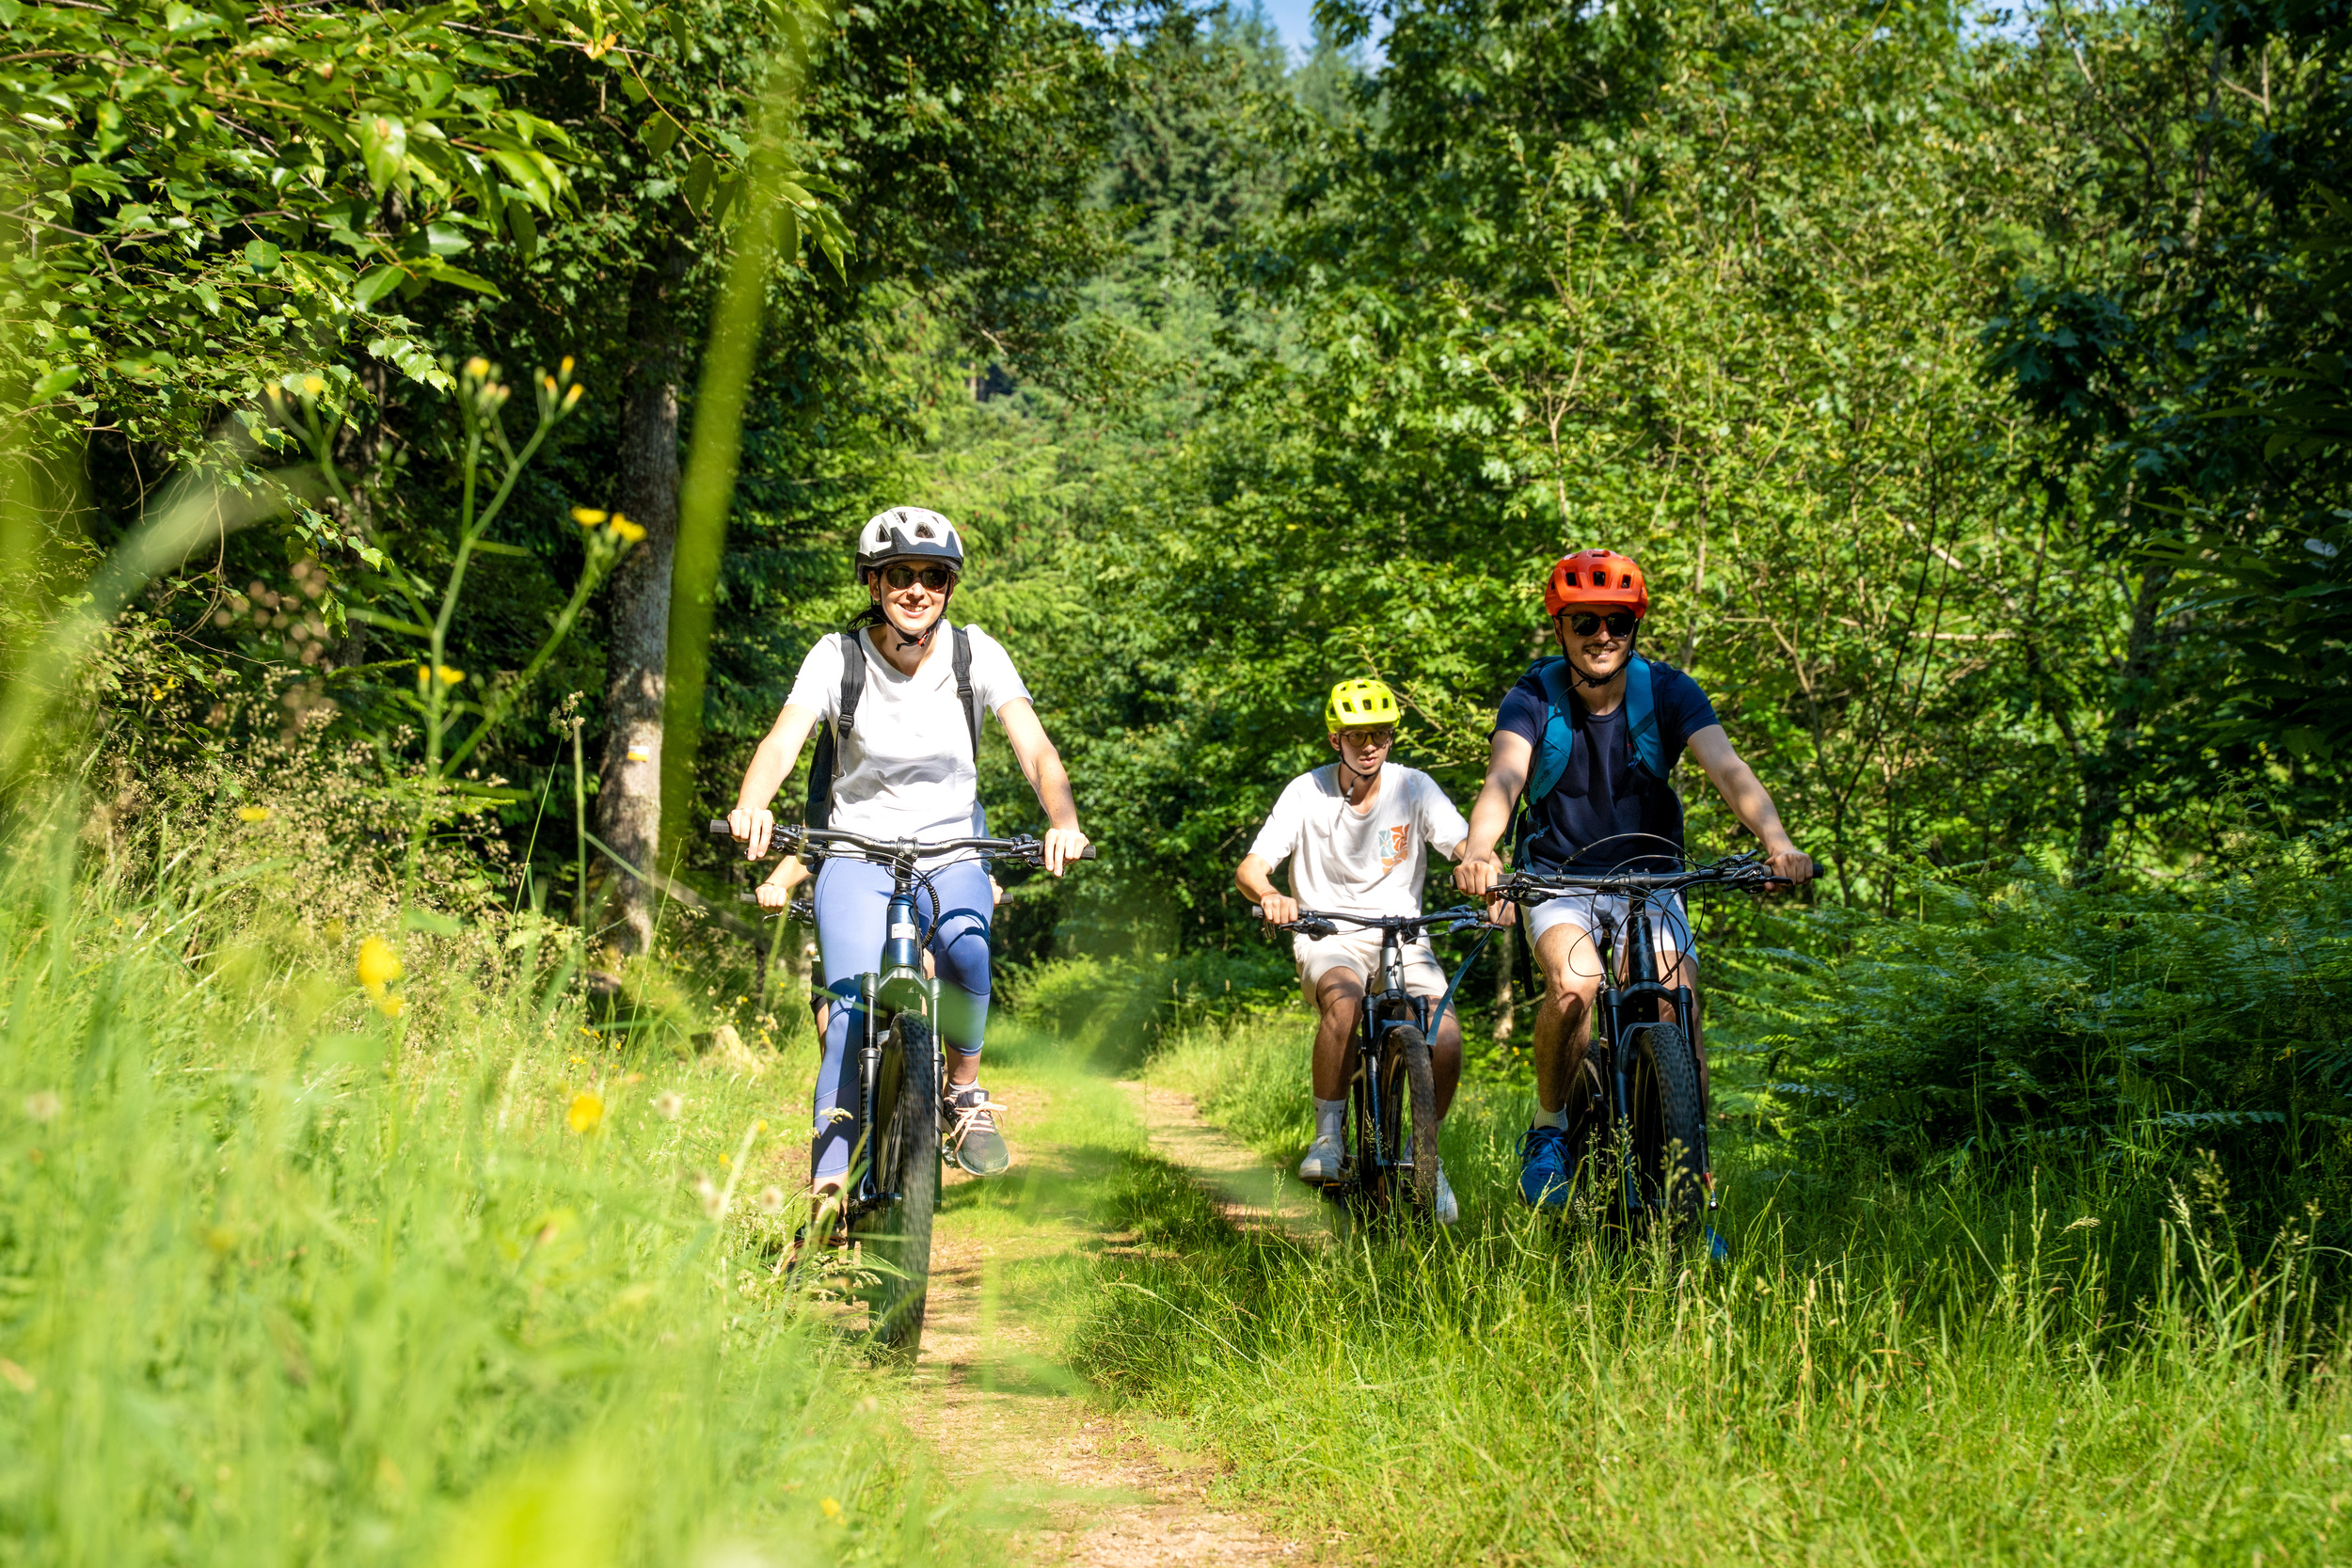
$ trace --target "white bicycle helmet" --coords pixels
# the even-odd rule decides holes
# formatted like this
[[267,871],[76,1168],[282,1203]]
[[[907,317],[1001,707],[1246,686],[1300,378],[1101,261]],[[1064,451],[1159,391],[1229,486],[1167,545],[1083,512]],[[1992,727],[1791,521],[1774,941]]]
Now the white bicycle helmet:
[[896,507],[874,515],[859,531],[856,554],[856,574],[862,582],[866,573],[893,560],[918,559],[937,560],[960,572],[965,560],[959,531],[946,517],[930,510],[914,507]]

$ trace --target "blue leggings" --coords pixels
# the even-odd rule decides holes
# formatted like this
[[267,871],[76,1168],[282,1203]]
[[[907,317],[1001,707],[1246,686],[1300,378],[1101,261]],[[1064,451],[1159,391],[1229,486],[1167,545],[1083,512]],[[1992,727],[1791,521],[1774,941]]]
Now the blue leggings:
[[[822,862],[813,893],[821,968],[826,990],[832,994],[814,1098],[813,1173],[818,1180],[836,1180],[846,1173],[859,1138],[857,1085],[849,1044],[864,1036],[865,1019],[857,1004],[859,975],[878,970],[894,879],[888,869],[862,861],[839,857]],[[985,868],[977,863],[959,862],[929,874],[938,893],[939,918],[933,929],[931,894],[918,885],[914,900],[941,983],[939,1031],[948,1049],[970,1058],[981,1053],[990,991],[990,931],[993,898]],[[830,1114],[837,1107],[849,1112],[850,1119],[835,1122]]]

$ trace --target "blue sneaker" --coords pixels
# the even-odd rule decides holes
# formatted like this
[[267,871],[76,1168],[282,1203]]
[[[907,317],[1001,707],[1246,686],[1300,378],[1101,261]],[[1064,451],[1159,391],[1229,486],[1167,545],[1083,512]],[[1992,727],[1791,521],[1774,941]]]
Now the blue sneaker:
[[1727,1263],[1732,1251],[1728,1242],[1709,1225],[1705,1230],[1710,1263],[1719,1264]]
[[1569,1139],[1565,1130],[1534,1126],[1524,1134],[1520,1153],[1522,1164],[1518,1186],[1523,1202],[1541,1211],[1561,1212],[1566,1208],[1572,1173],[1569,1163]]

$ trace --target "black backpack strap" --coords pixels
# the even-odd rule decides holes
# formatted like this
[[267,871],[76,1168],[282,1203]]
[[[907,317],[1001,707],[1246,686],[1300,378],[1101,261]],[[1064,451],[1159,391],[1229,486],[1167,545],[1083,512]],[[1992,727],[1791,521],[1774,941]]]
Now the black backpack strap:
[[976,769],[977,765],[982,719],[977,706],[972,677],[972,651],[967,628],[960,625],[952,627],[951,664],[959,700],[967,721]]
[[[821,829],[829,826],[832,797],[841,768],[842,739],[853,729],[855,711],[866,685],[865,657],[858,643],[861,632],[840,633],[843,660],[837,719],[819,732],[812,753],[805,798],[803,822],[809,828]],[[811,866],[820,858],[813,853],[803,857]]]
[[861,646],[862,631],[841,632],[843,662],[836,725],[838,735],[846,736],[853,731],[855,712],[863,694],[866,681],[866,659]]

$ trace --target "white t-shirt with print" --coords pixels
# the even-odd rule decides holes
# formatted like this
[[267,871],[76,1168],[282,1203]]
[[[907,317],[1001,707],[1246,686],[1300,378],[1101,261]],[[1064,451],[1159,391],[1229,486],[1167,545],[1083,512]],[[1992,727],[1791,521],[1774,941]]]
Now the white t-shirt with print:
[[[953,670],[952,627],[944,618],[926,656],[913,675],[903,674],[882,656],[866,632],[855,639],[866,657],[866,676],[850,731],[840,747],[829,821],[832,828],[884,839],[931,840],[985,835],[969,722],[960,708]],[[997,714],[1006,703],[1030,698],[1004,646],[977,627],[969,627],[972,686],[983,714]],[[842,639],[829,634],[809,650],[787,702],[817,710],[829,727],[838,718],[842,667]]]
[[1350,807],[1340,790],[1336,763],[1297,777],[1284,789],[1256,838],[1251,852],[1274,866],[1294,856],[1290,878],[1294,896],[1306,909],[1368,915],[1417,915],[1431,847],[1457,846],[1469,833],[1466,821],[1433,779],[1421,770],[1386,763],[1368,812]]

